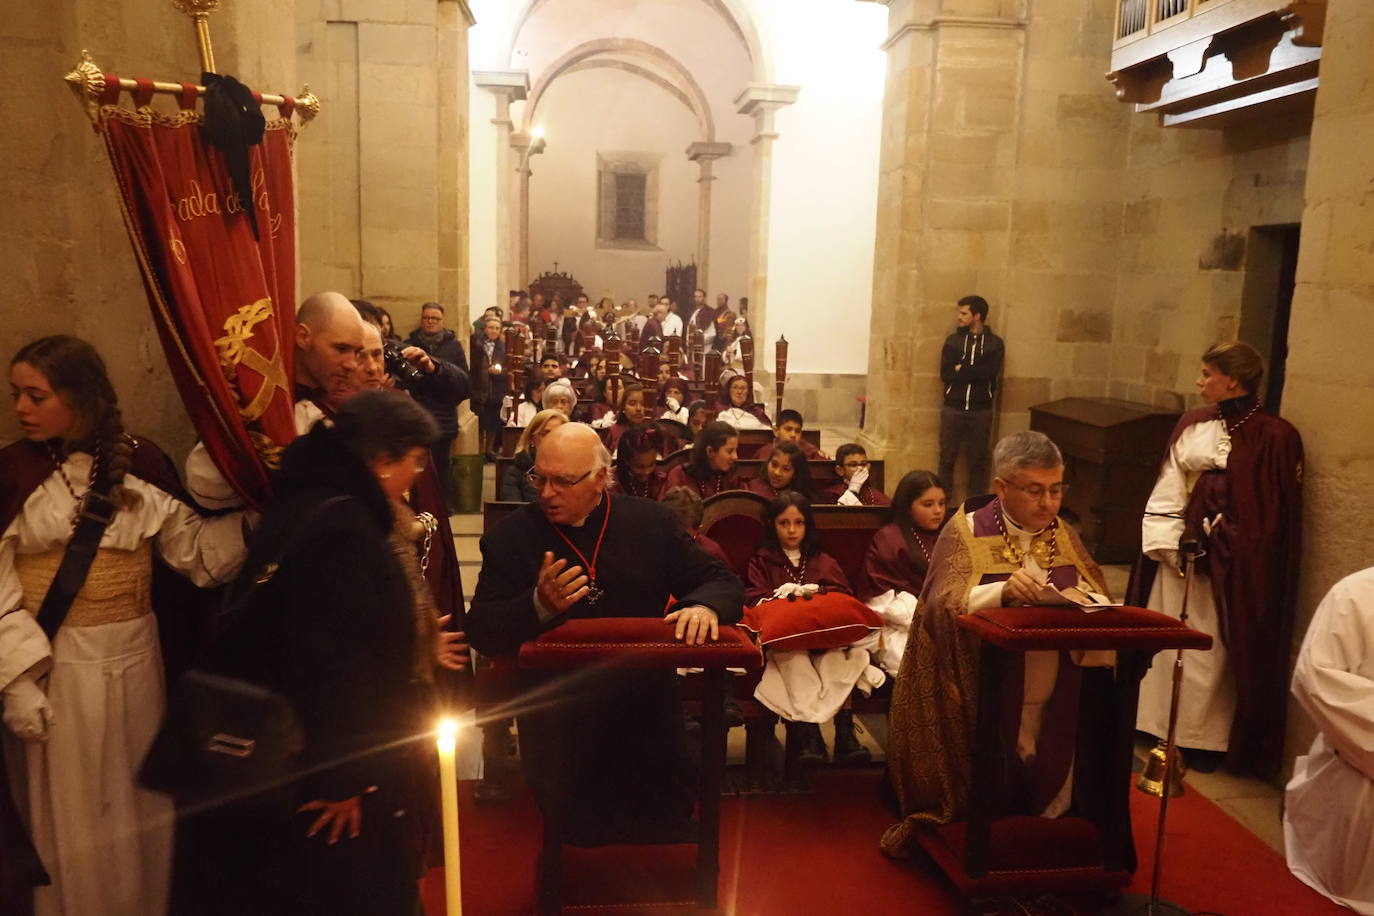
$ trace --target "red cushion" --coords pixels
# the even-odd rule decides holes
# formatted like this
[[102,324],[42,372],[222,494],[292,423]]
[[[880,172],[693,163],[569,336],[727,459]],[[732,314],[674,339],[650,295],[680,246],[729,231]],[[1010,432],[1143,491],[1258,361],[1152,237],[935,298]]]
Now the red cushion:
[[805,600],[770,599],[746,610],[740,626],[760,634],[760,643],[764,647],[783,650],[826,649],[851,645],[882,626],[882,618],[853,596],[838,592],[832,592]]
[[1152,610],[1128,606],[1089,612],[1076,608],[1034,606],[983,609],[959,618],[959,626],[972,631],[982,639],[1002,648],[1017,651],[1052,649],[1108,649],[1156,651],[1168,648],[1210,649],[1212,640],[1210,636],[1185,626],[1176,619]]
[[587,618],[573,619],[521,645],[518,657],[520,667],[528,669],[566,669],[594,665],[604,665],[637,668],[668,668],[691,667],[713,668],[736,667],[750,669],[762,666],[761,654],[746,632],[735,626],[720,626],[719,639],[700,646],[687,646],[675,639],[673,626],[659,617],[634,617],[630,618]]

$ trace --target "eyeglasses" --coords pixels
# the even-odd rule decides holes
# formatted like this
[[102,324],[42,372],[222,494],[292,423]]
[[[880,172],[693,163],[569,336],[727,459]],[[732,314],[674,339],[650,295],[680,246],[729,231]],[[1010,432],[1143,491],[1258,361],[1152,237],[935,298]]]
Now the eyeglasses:
[[1062,500],[1063,496],[1069,491],[1069,484],[1058,484],[1047,487],[1037,484],[1023,486],[1004,480],[1004,484],[1009,487],[1025,493],[1031,499],[1038,502],[1042,500],[1047,496],[1052,500],[1057,501]]
[[589,477],[594,472],[595,468],[577,477],[557,476],[549,476],[541,474],[532,469],[523,476],[526,482],[538,491],[542,491],[546,483],[551,484],[556,491],[564,491],[570,489]]

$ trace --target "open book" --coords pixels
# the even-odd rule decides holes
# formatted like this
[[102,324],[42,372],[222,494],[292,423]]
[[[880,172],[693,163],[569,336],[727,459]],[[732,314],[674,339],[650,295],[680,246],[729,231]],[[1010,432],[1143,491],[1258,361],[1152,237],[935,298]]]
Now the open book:
[[1101,609],[1123,607],[1121,603],[1111,601],[1105,596],[1075,586],[1071,586],[1061,589],[1049,584],[1042,584],[1037,591],[1035,605],[1077,607],[1089,612]]

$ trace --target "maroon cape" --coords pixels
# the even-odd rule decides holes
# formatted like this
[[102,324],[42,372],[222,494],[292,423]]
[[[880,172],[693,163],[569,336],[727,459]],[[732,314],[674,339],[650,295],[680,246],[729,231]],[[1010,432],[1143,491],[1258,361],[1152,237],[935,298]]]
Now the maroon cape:
[[[1282,762],[1288,696],[1288,673],[1301,542],[1301,490],[1303,450],[1299,432],[1286,421],[1260,410],[1234,430],[1226,470],[1204,473],[1194,488],[1185,515],[1185,536],[1200,536],[1207,553],[1199,567],[1209,572],[1219,613],[1220,632],[1228,649],[1237,689],[1237,706],[1230,733],[1226,764],[1232,771],[1268,778],[1277,774]],[[1137,564],[1127,594],[1127,602],[1143,606],[1150,593],[1157,564],[1143,557]],[[1206,407],[1183,414],[1169,442],[1170,449],[1186,426],[1217,418],[1218,407]],[[1247,414],[1255,401],[1244,398],[1222,403],[1223,414],[1233,423]],[[1209,536],[1201,537],[1201,519],[1222,516]]]
[[743,489],[743,483],[733,469],[730,473],[715,472],[704,481],[698,480],[689,473],[686,464],[682,464],[669,469],[663,489],[664,493],[677,486],[688,486],[696,490],[704,499],[723,491]]
[[[889,506],[892,502],[887,495],[866,482],[857,495],[863,505]],[[816,503],[835,504],[847,488],[847,483],[841,480],[837,481],[819,492],[815,500]]]
[[658,501],[663,493],[667,476],[663,471],[655,470],[646,482],[642,483],[633,481],[628,488],[621,480],[619,473],[612,473],[610,480],[610,488],[612,492]]
[[[751,605],[765,598],[771,597],[774,591],[783,584],[796,581],[797,570],[779,549],[762,547],[750,559],[746,574],[746,604]],[[853,593],[846,575],[837,562],[827,554],[819,552],[805,559],[804,567],[801,571],[801,584],[818,584],[828,591],[839,591],[849,595]]]
[[912,553],[900,522],[892,522],[879,529],[875,534],[866,553],[863,566],[856,583],[856,597],[865,602],[888,591],[904,591],[919,597],[930,565],[927,557],[933,554],[938,533],[918,531],[914,535],[926,549],[926,553]]
[[[18,916],[29,912],[32,887],[50,883],[10,794],[4,756],[0,753],[0,916]],[[19,514],[28,498],[53,472],[54,464],[45,444],[22,440],[0,449],[0,532],[5,531]],[[177,607],[180,626],[174,632],[163,631],[164,660],[169,659],[174,649],[186,640],[187,623],[192,619],[183,599],[188,594],[213,594],[208,590],[197,589],[156,562],[155,567],[153,608]],[[155,486],[194,508],[195,504],[183,489],[171,460],[152,441],[135,437],[136,444],[129,473]],[[159,614],[159,625],[161,630],[166,619]]]

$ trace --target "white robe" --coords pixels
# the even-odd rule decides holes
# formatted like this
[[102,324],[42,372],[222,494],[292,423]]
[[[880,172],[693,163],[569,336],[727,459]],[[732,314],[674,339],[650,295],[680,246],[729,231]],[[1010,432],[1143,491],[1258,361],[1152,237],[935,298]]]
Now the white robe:
[[[56,471],[27,498],[22,510],[0,537],[0,688],[31,667],[36,674],[47,670],[46,687],[54,718],[46,743],[21,743],[6,730],[4,744],[20,809],[26,811],[37,850],[54,883],[35,891],[36,916],[148,916],[165,912],[171,862],[173,814],[167,797],[138,788],[134,776],[162,718],[164,687],[156,618],[151,614],[111,624],[62,627],[51,646],[34,618],[36,608],[25,608],[14,556],[47,552],[68,542],[75,502]],[[206,519],[155,486],[129,476],[124,485],[142,498],[137,507],[119,512],[105,532],[100,547],[132,551],[148,540],[167,563],[203,587],[230,580],[245,556],[239,514]],[[70,481],[88,481],[91,456],[76,452],[63,465]]]
[[1358,913],[1374,916],[1374,567],[1354,574],[1337,583],[1319,605],[1304,639],[1292,679],[1292,693],[1320,730],[1307,754],[1297,758],[1292,779],[1287,786],[1284,813],[1284,838],[1288,866],[1301,881]]
[[760,420],[753,414],[743,409],[731,407],[718,412],[716,419],[728,423],[737,430],[751,429],[767,429],[772,428]]
[[[1178,546],[1184,527],[1182,516],[1194,487],[1204,470],[1225,470],[1230,443],[1223,420],[1199,422],[1184,429],[1170,450],[1147,505],[1142,525],[1142,551],[1159,564],[1146,606],[1176,618],[1180,617],[1184,583],[1179,574]],[[1229,668],[1228,652],[1220,634],[1219,616],[1209,576],[1200,571],[1194,575],[1188,602],[1188,625],[1214,637],[1211,651],[1190,651],[1185,654],[1176,739],[1178,746],[1214,751],[1226,751],[1236,704],[1235,683]],[[1136,728],[1161,738],[1167,734],[1173,675],[1172,653],[1161,653],[1141,683]]]

